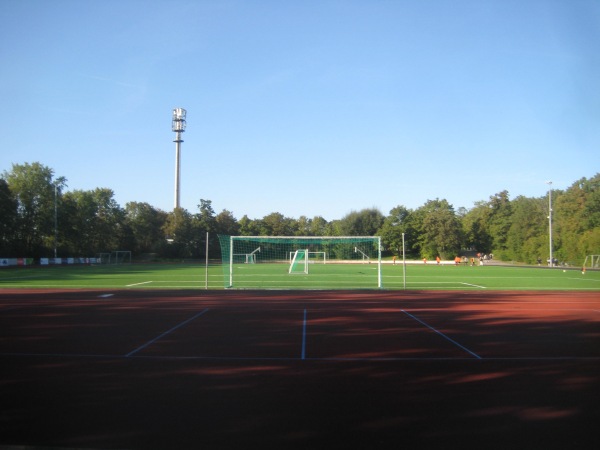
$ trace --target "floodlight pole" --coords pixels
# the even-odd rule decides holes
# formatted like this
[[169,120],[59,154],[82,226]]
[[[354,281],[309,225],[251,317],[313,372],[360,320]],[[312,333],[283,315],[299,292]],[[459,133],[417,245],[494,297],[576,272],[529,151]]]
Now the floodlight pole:
[[553,248],[552,225],[552,181],[548,181],[545,183],[549,185],[549,213],[548,217],[549,223],[549,266],[552,267],[554,266],[553,253]]
[[185,130],[186,126],[186,110],[182,108],[173,108],[172,123],[172,131],[176,133],[175,141],[176,145],[176,154],[175,177],[175,189],[174,208],[180,208],[180,176],[181,152],[182,134]]

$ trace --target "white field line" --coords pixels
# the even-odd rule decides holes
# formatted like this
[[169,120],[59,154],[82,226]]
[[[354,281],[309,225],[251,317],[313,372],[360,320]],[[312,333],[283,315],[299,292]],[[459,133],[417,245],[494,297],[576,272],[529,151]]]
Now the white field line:
[[478,285],[468,283],[464,282],[458,282],[461,284],[465,285],[479,288],[484,289],[486,289],[486,287]]
[[566,278],[570,280],[585,281],[596,282],[600,282],[600,279],[586,278],[587,279],[579,278]]
[[148,281],[144,282],[137,283],[126,285],[126,287],[131,287],[141,285],[152,283],[154,282],[152,281]]

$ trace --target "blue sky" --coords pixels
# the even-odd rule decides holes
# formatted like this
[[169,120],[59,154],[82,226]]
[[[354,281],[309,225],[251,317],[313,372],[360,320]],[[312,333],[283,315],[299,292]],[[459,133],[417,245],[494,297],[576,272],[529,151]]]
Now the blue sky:
[[321,216],[330,221],[362,208],[378,207],[385,215],[398,204],[417,209],[430,199],[446,199],[458,210],[506,189],[512,196],[545,196],[548,179],[559,189],[600,172],[600,0],[398,0],[243,1],[23,0],[0,2],[0,172],[11,169],[11,164],[40,161],[68,179],[68,190],[110,187],[120,205],[139,200],[169,212],[173,207],[175,148],[170,124],[173,107],[187,109],[187,128],[182,146],[182,207],[196,213],[200,198],[211,200],[216,213],[226,208],[238,217],[260,218],[274,211],[289,217]]

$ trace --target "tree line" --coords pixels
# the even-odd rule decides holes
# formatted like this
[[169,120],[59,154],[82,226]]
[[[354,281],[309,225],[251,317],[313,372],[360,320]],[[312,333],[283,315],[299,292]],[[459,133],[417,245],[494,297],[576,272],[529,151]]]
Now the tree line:
[[[320,216],[291,218],[275,212],[258,219],[252,219],[245,215],[239,219],[226,209],[216,213],[210,200],[200,199],[195,213],[180,207],[168,213],[144,202],[129,202],[123,207],[115,201],[113,191],[108,188],[68,191],[66,177],[56,177],[52,169],[38,162],[12,165],[11,171],[4,171],[0,179],[0,257],[88,257],[116,250],[132,250],[135,259],[144,255],[159,259],[199,259],[205,257],[207,232],[210,258],[216,258],[220,253],[217,234],[240,235],[307,236],[342,236],[381,235],[384,253],[388,255],[402,255],[402,233],[405,237],[405,250],[409,258],[448,259],[473,251],[494,255],[496,259],[532,263],[549,258],[549,196],[534,198],[519,196],[511,200],[506,190],[474,203],[471,209],[461,208],[457,210],[445,199],[430,200],[415,210],[398,204],[386,215],[374,207],[350,212],[340,219],[329,221]],[[566,189],[552,191],[553,227],[553,254],[559,261],[579,265],[588,254],[600,254],[600,172],[589,179],[581,178]]]

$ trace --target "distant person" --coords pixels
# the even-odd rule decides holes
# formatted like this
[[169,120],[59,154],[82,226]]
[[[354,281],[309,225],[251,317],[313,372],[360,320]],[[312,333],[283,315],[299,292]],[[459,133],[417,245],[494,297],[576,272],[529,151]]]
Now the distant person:
[[460,265],[460,262],[461,260],[459,256],[456,256],[455,259],[455,265],[458,266]]
[[440,265],[441,261],[440,257],[438,256],[436,256],[436,264],[439,265]]

